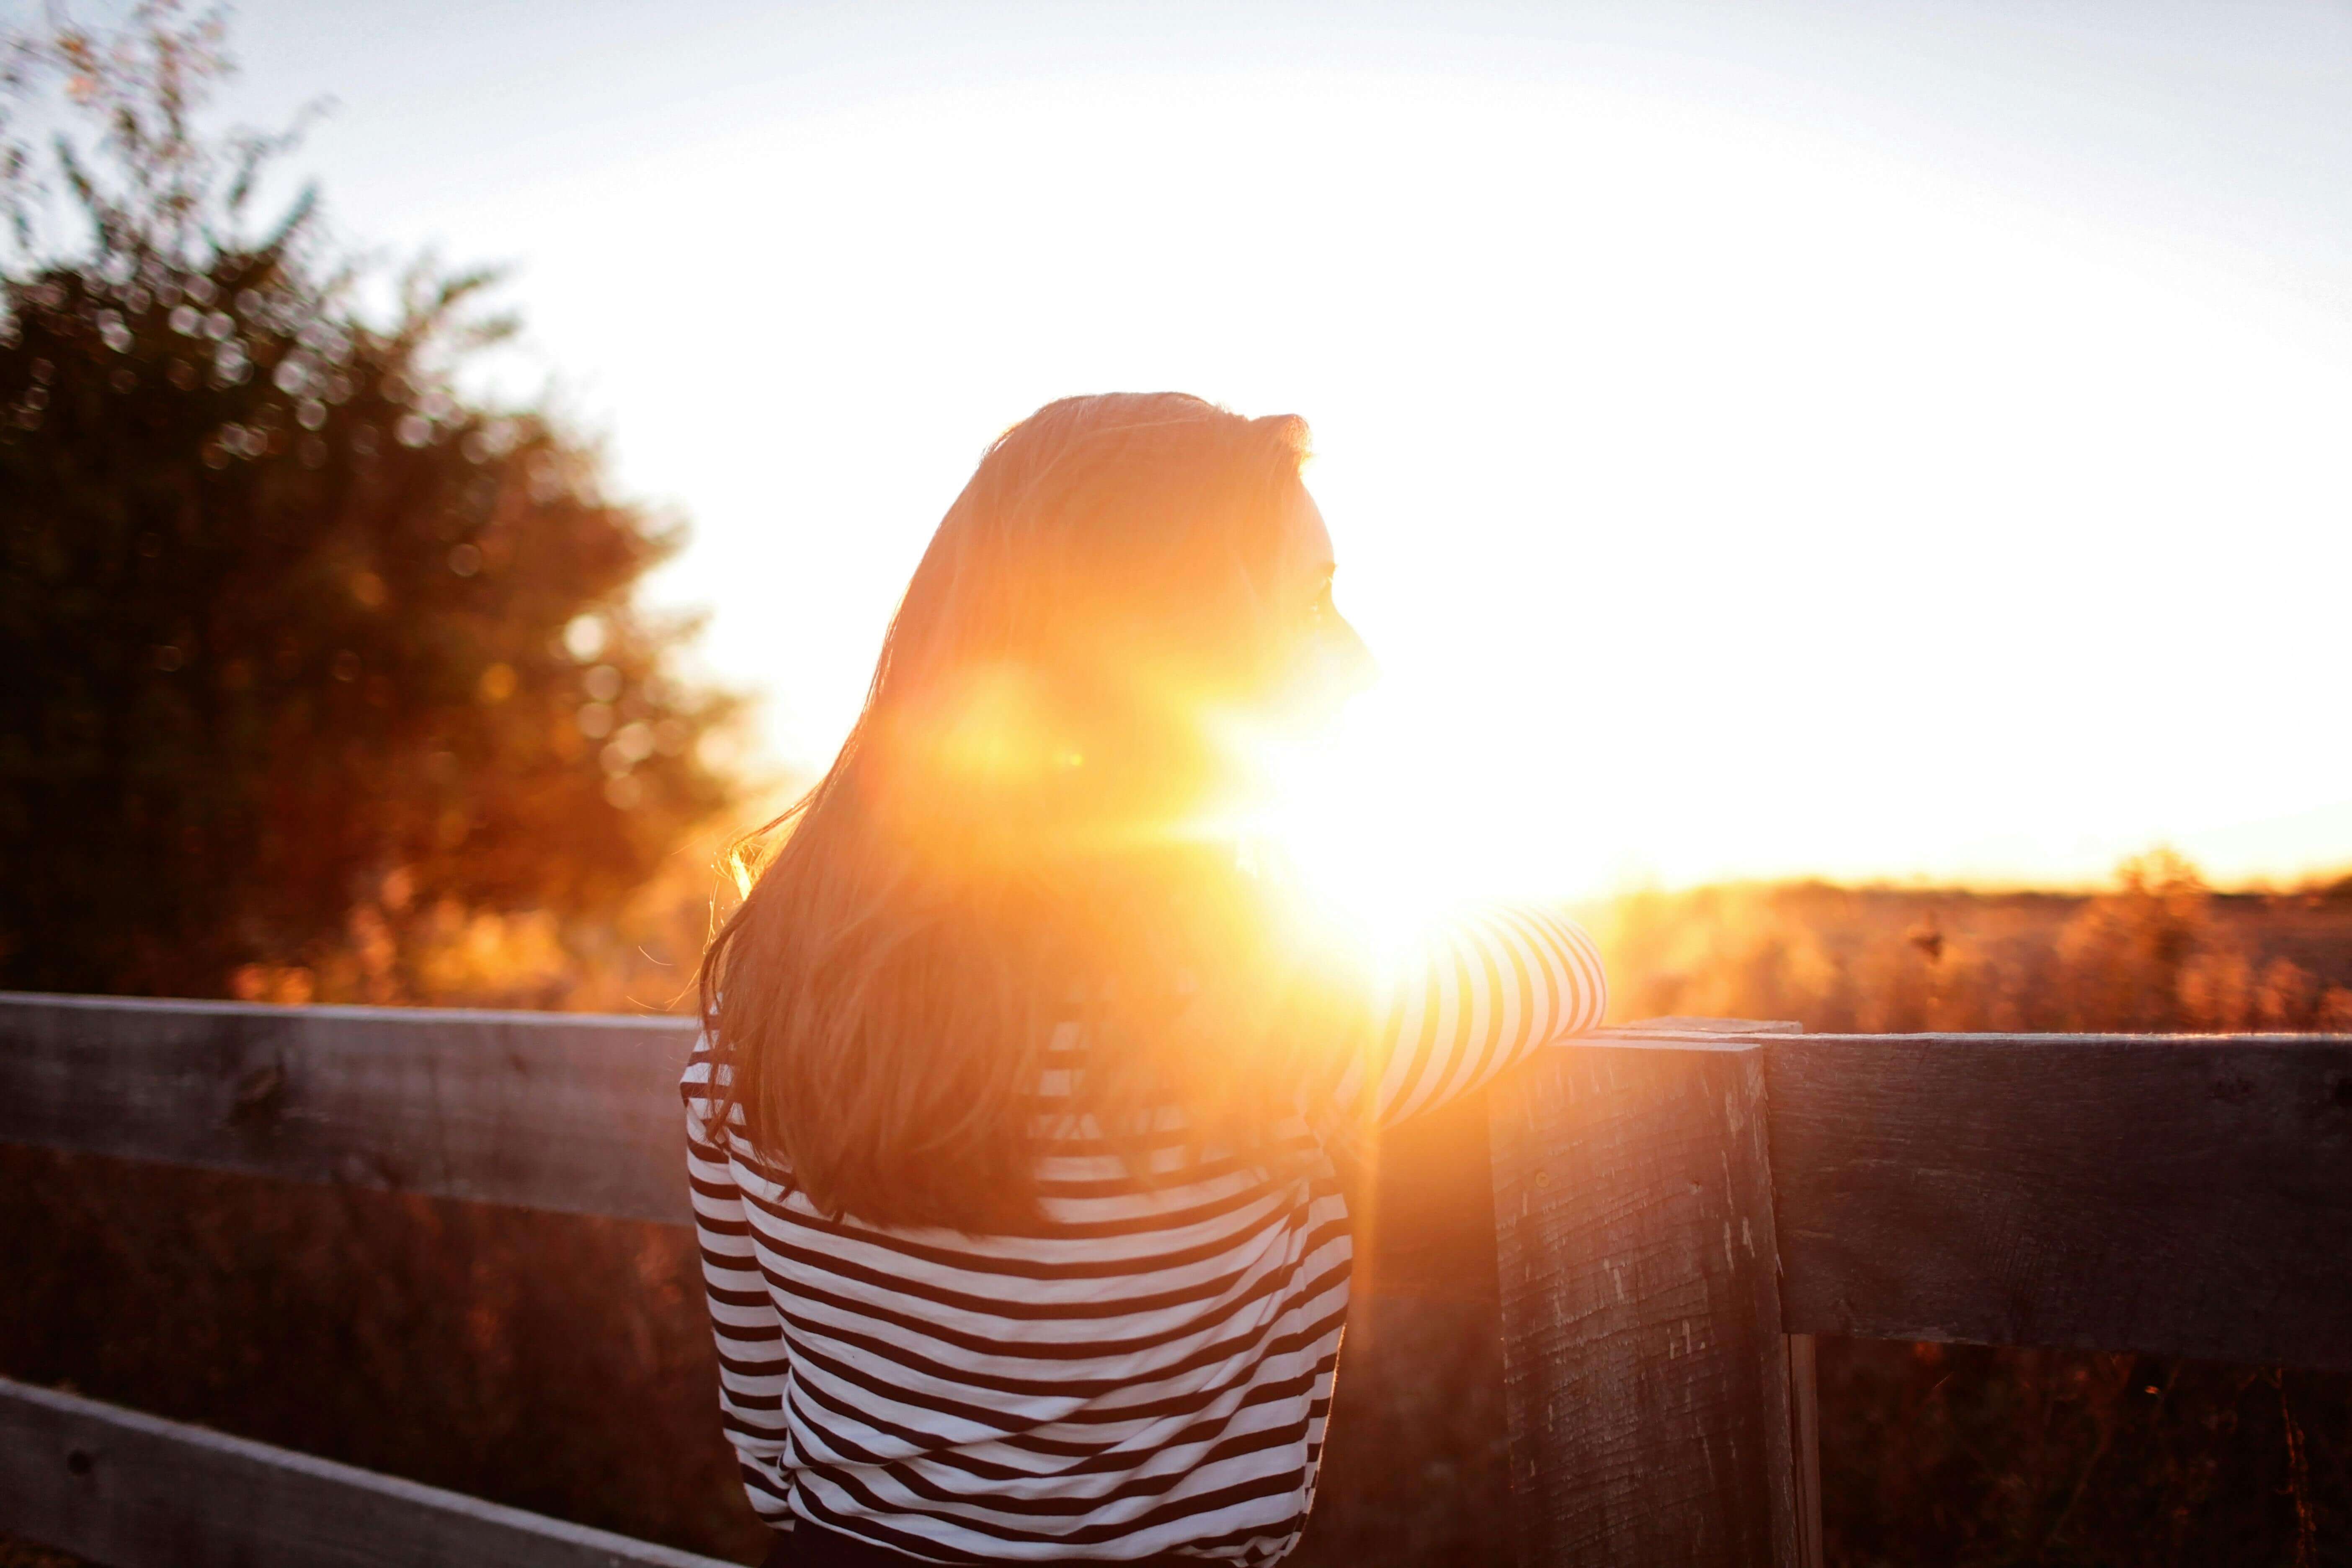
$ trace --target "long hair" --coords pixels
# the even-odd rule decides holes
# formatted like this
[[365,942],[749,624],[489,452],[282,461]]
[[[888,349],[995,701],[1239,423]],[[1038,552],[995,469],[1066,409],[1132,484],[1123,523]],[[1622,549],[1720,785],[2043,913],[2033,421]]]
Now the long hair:
[[[1247,419],[1184,395],[1106,395],[1049,404],[995,441],[939,527],[892,621],[860,718],[823,781],[760,837],[772,856],[703,957],[699,998],[722,1078],[720,1111],[740,1108],[753,1153],[779,1156],[814,1203],[875,1224],[1008,1232],[1035,1218],[1037,1145],[1087,1117],[1146,1171],[1172,1105],[1194,1154],[1212,1142],[1279,1160],[1267,1131],[1309,1079],[1332,1072],[1324,1047],[1343,1028],[1277,930],[1262,869],[1254,874],[1205,817],[1231,779],[1220,719],[1250,710],[1279,677],[1289,634],[1271,599],[1283,509],[1297,496],[1307,431],[1294,416]],[[1055,1131],[1039,1093],[1052,1041],[1066,1025],[1083,1044]]]

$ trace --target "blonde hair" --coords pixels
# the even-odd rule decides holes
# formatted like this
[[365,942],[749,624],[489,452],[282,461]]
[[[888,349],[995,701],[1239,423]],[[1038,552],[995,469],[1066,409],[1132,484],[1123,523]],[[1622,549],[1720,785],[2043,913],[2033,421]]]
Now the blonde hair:
[[994,441],[936,531],[892,623],[859,720],[823,781],[758,837],[767,863],[704,957],[701,1009],[753,1152],[775,1154],[821,1208],[882,1225],[1007,1232],[1034,1220],[1041,1079],[1055,1028],[1078,1023],[1087,1045],[1065,1109],[1143,1152],[1165,1105],[1182,1109],[1195,1152],[1210,1140],[1269,1152],[1266,1131],[1307,1080],[1332,1071],[1315,1051],[1347,1026],[1302,979],[1298,958],[1272,931],[1263,887],[1196,818],[1225,767],[1204,715],[1249,702],[1283,656],[1281,619],[1267,595],[1307,439],[1297,417],[1244,418],[1193,397],[1172,394],[1096,395],[1052,403]]

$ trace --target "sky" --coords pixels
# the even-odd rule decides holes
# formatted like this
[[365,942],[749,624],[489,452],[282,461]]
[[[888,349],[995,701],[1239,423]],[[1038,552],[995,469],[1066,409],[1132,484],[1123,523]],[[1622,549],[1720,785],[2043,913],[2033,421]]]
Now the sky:
[[1337,544],[1339,596],[1386,672],[1346,720],[1307,819],[1326,856],[1458,892],[1566,893],[1766,875],[2082,884],[2165,842],[2225,882],[2352,866],[2352,742],[2343,613],[2352,548],[2352,8],[2342,4],[1751,0],[1739,4],[772,5],[493,1],[457,6],[252,0],[236,9],[234,113],[267,124],[322,94],[335,100],[288,167],[320,181],[337,230],[384,251],[506,263],[528,342],[502,374],[540,384],[608,443],[617,488],[687,519],[692,542],[651,586],[658,603],[706,609],[702,666],[757,696],[764,751],[788,767],[820,767],[848,726],[905,576],[988,440],[1041,403],[1077,391],[1179,389],[1314,426],[1313,488]]

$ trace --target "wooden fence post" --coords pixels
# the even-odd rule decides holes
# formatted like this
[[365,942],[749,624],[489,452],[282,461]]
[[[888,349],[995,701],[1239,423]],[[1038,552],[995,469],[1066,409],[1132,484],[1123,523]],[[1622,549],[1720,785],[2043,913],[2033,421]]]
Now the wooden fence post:
[[1765,1041],[1722,1035],[1793,1032],[1795,1026],[1677,1019],[1631,1026],[1548,1050],[1493,1090],[1491,1131],[1514,1511],[1522,1568],[1756,1565],[1799,1568],[1819,1561],[1819,1520],[1812,1452],[1811,1348],[1783,1334],[1766,1110]]

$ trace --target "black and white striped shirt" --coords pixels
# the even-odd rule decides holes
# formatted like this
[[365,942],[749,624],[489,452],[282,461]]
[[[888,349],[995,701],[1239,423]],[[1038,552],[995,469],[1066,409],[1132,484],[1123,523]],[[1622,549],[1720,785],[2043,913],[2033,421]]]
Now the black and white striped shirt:
[[[1045,1222],[1034,1235],[976,1237],[944,1229],[885,1229],[822,1215],[777,1164],[721,1149],[709,1137],[710,1054],[697,1047],[681,1083],[688,1115],[690,1179],[720,1365],[722,1417],[754,1509],[779,1529],[802,1519],[920,1559],[1045,1563],[1180,1553],[1258,1568],[1291,1550],[1312,1501],[1348,1299],[1351,1245],[1346,1204],[1306,1114],[1283,1130],[1307,1173],[1272,1179],[1257,1164],[1208,1155],[1169,1186],[1145,1186],[1108,1144],[1082,1139],[1050,1144],[1038,1173]],[[1377,1074],[1376,1111],[1385,1121],[1413,1114],[1475,1088],[1535,1047],[1598,1024],[1606,995],[1598,953],[1574,924],[1541,911],[1494,910],[1449,928],[1410,964],[1380,1010],[1374,1051],[1350,1068],[1340,1103],[1357,1104],[1367,1074]]]

